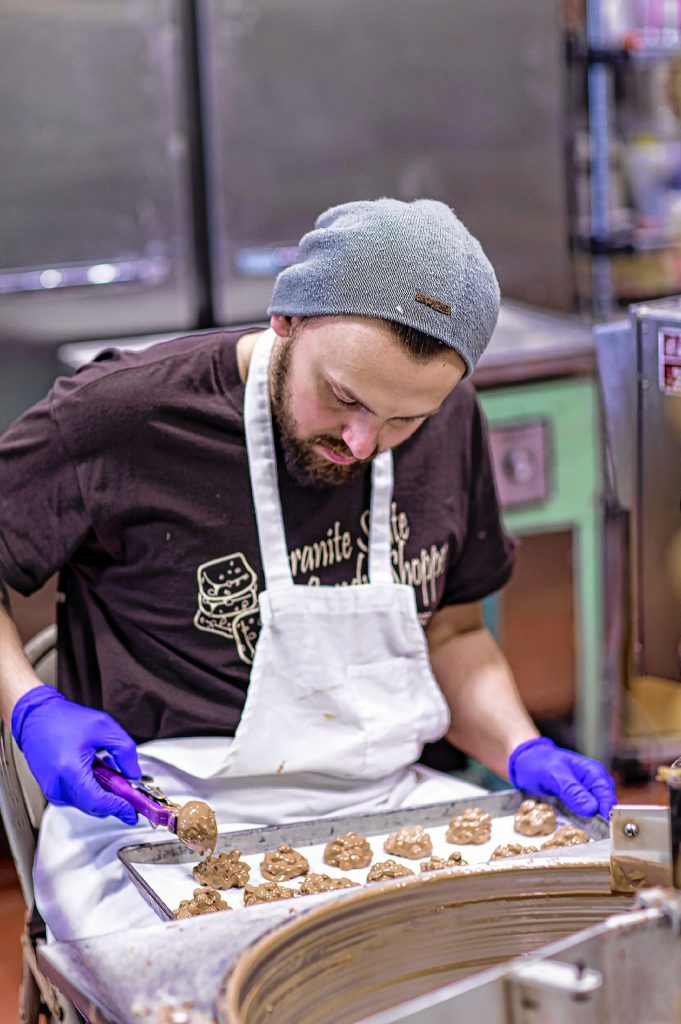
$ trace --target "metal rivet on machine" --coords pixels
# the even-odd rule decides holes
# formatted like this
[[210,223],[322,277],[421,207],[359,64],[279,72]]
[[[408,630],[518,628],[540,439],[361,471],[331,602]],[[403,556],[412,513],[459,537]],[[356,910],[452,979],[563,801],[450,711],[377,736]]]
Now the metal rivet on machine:
[[632,839],[636,838],[639,834],[639,827],[636,823],[632,821],[627,821],[623,826],[623,833],[626,839]]

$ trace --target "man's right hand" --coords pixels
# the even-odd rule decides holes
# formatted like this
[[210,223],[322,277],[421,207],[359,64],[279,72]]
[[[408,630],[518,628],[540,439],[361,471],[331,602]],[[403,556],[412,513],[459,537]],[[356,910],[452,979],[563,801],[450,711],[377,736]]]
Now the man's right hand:
[[126,801],[107,792],[99,785],[93,774],[92,765],[95,755],[102,749],[110,753],[119,769],[125,776],[135,779],[141,775],[134,741],[111,716],[70,701],[51,686],[40,685],[25,692],[14,705],[11,722],[12,734],[49,802],[59,806],[72,806],[96,817],[115,816],[128,825],[136,824],[137,814]]

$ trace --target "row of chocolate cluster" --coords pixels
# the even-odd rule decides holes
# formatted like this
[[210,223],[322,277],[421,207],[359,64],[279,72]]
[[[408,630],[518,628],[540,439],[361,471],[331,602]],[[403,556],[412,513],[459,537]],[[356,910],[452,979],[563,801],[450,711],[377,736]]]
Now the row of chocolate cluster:
[[[175,913],[178,919],[232,908],[220,897],[218,889],[244,888],[244,906],[356,886],[350,878],[335,878],[325,874],[310,873],[307,858],[287,844],[282,844],[276,850],[265,853],[259,872],[267,881],[259,885],[249,884],[250,868],[238,850],[207,857],[193,869],[194,878],[205,888],[195,889],[191,900],[182,900]],[[404,828],[388,836],[384,843],[385,852],[402,858],[422,860],[420,871],[433,871],[467,864],[459,851],[454,852],[446,859],[434,856],[431,836],[419,825]],[[369,866],[374,855],[367,839],[353,832],[348,832],[327,842],[324,852],[324,863],[342,870],[357,870]],[[446,842],[460,844],[481,844],[491,839],[491,816],[477,807],[466,810],[448,823]],[[549,805],[529,800],[523,802],[514,819],[515,830],[526,836],[549,835],[556,829],[556,814]],[[366,879],[368,883],[415,874],[408,868],[390,859],[372,865]],[[558,829],[553,837],[541,846],[541,850],[586,842],[590,839],[585,831],[566,824]],[[511,844],[497,846],[490,859],[515,856],[537,851],[536,847]],[[304,878],[296,890],[279,885],[296,877]]]

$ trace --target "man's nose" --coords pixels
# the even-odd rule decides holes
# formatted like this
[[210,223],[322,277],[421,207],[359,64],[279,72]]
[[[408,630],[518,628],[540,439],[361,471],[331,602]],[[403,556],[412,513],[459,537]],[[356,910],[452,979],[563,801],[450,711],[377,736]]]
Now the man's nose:
[[354,457],[359,460],[367,459],[372,456],[377,446],[378,434],[378,427],[359,415],[345,425],[341,434],[342,439]]

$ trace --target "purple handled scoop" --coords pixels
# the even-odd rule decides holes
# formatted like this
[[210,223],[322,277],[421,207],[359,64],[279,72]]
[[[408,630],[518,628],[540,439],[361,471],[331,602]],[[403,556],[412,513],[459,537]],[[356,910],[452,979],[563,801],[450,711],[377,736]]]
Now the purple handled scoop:
[[217,824],[214,812],[204,801],[192,800],[181,806],[170,803],[157,787],[138,780],[133,782],[108,765],[100,757],[95,757],[93,764],[93,773],[99,784],[107,791],[127,801],[137,812],[145,817],[154,825],[160,825],[175,833],[180,841],[191,850],[201,855],[213,853],[217,840]]

